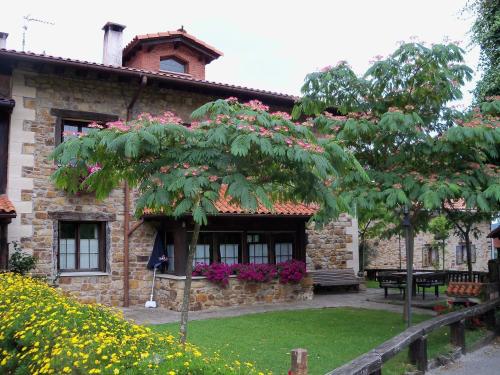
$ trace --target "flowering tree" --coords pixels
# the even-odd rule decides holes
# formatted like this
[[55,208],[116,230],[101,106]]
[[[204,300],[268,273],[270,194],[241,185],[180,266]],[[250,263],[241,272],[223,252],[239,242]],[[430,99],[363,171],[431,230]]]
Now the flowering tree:
[[[368,183],[358,185],[346,194],[357,206],[358,211],[375,210],[380,203],[384,204],[394,225],[400,225],[402,212],[407,210],[408,216],[406,223],[410,231],[408,247],[413,255],[413,241],[415,233],[425,228],[434,210],[441,209],[448,203],[462,199],[468,208],[484,212],[498,211],[500,199],[500,184],[498,162],[498,148],[500,137],[498,118],[500,103],[498,99],[486,104],[473,115],[466,116],[448,104],[462,97],[460,86],[471,77],[471,69],[463,64],[463,50],[453,44],[440,44],[429,47],[419,43],[405,43],[387,58],[379,57],[362,77],[358,77],[345,62],[308,75],[302,90],[304,97],[294,110],[294,115],[324,113],[314,120],[319,130],[334,137],[338,142],[354,152],[357,159],[366,170],[370,178]],[[345,182],[351,178],[345,175]]]
[[[188,255],[181,321],[181,337],[184,342],[186,335],[193,258],[201,225],[207,224],[208,216],[216,213],[215,205],[222,185],[226,185],[225,193],[233,202],[252,213],[261,204],[271,210],[276,201],[304,202],[317,205],[318,210],[313,219],[321,223],[348,209],[346,202],[337,196],[341,175],[348,174],[356,182],[362,181],[365,175],[355,158],[332,137],[317,138],[311,130],[312,122],[293,123],[288,114],[282,112],[268,113],[268,107],[255,100],[242,104],[235,98],[206,103],[191,115],[196,120],[188,128],[170,112],[158,118],[143,113],[134,121],[109,123],[106,129],[92,130],[86,135],[81,134],[66,141],[56,148],[53,155],[59,166],[53,176],[56,186],[73,193],[83,189],[93,191],[99,199],[107,197],[123,180],[138,190],[139,196],[136,206],[138,217],[147,209],[176,217],[191,215],[195,224]],[[89,175],[90,165],[95,168]]]

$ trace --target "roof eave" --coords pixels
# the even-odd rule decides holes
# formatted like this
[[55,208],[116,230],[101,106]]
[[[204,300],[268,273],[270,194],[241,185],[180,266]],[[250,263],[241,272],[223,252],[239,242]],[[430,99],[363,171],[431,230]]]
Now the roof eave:
[[55,65],[62,65],[82,69],[87,69],[100,71],[118,75],[139,77],[146,76],[150,79],[159,81],[175,83],[187,87],[203,88],[231,95],[243,95],[249,97],[253,97],[264,100],[270,100],[281,103],[288,106],[292,106],[298,98],[290,95],[258,90],[250,88],[246,88],[232,85],[201,80],[176,77],[167,73],[160,73],[132,68],[124,67],[117,67],[90,62],[86,62],[49,56],[45,56],[21,52],[10,50],[0,49],[0,58],[4,56],[11,59],[46,63],[51,63]]

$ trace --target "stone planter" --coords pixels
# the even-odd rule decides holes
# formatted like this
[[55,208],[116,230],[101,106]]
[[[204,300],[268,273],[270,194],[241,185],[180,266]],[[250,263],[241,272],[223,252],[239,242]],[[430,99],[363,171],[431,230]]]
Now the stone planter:
[[[272,303],[280,303],[296,301],[310,300],[313,296],[312,284],[312,280],[308,275],[297,284],[280,284],[278,279],[273,281],[264,283],[240,281],[234,276],[230,277],[229,284],[225,288],[209,281],[204,277],[193,277],[191,289],[190,310],[192,311],[221,308],[225,307]],[[166,308],[177,311],[181,309],[184,287],[185,277],[169,275],[158,275],[155,287],[155,298],[160,307]]]

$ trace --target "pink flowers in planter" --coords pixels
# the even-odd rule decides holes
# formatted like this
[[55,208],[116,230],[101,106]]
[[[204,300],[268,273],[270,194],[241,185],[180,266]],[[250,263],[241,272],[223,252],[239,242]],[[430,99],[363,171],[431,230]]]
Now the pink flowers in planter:
[[209,265],[201,263],[197,263],[193,272],[193,276],[205,276],[210,281],[220,285],[223,287],[227,286],[229,282],[229,277],[232,272],[232,267],[224,263],[213,263]]
[[251,263],[249,264],[237,264],[233,266],[234,272],[239,280],[245,281],[264,282],[269,282],[277,276],[277,270],[275,265],[271,264],[255,264]]
[[279,263],[277,265],[278,274],[279,274],[280,283],[284,284],[289,283],[298,283],[303,278],[306,273],[306,266],[304,262],[295,260]]
[[193,276],[205,276],[210,281],[225,287],[229,284],[229,275],[236,275],[238,280],[250,282],[269,282],[278,278],[281,284],[294,283],[299,283],[306,274],[306,266],[304,262],[296,260],[291,260],[286,262],[282,262],[277,264],[255,264],[251,263],[228,265],[224,263],[215,263],[209,264],[197,263],[193,271]]

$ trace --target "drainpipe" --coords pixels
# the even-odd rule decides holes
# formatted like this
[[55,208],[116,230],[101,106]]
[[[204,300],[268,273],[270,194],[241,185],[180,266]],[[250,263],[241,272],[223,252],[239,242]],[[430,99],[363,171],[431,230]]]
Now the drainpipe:
[[[130,189],[127,181],[126,180],[123,188],[124,196],[124,252],[123,267],[124,273],[123,286],[124,292],[123,303],[124,307],[129,307],[129,237],[142,222],[142,221],[131,230],[129,226],[130,216],[129,218],[130,204]],[[142,74],[140,85],[133,97],[127,108],[126,121],[131,121],[134,106],[137,100],[147,83],[147,77]]]

